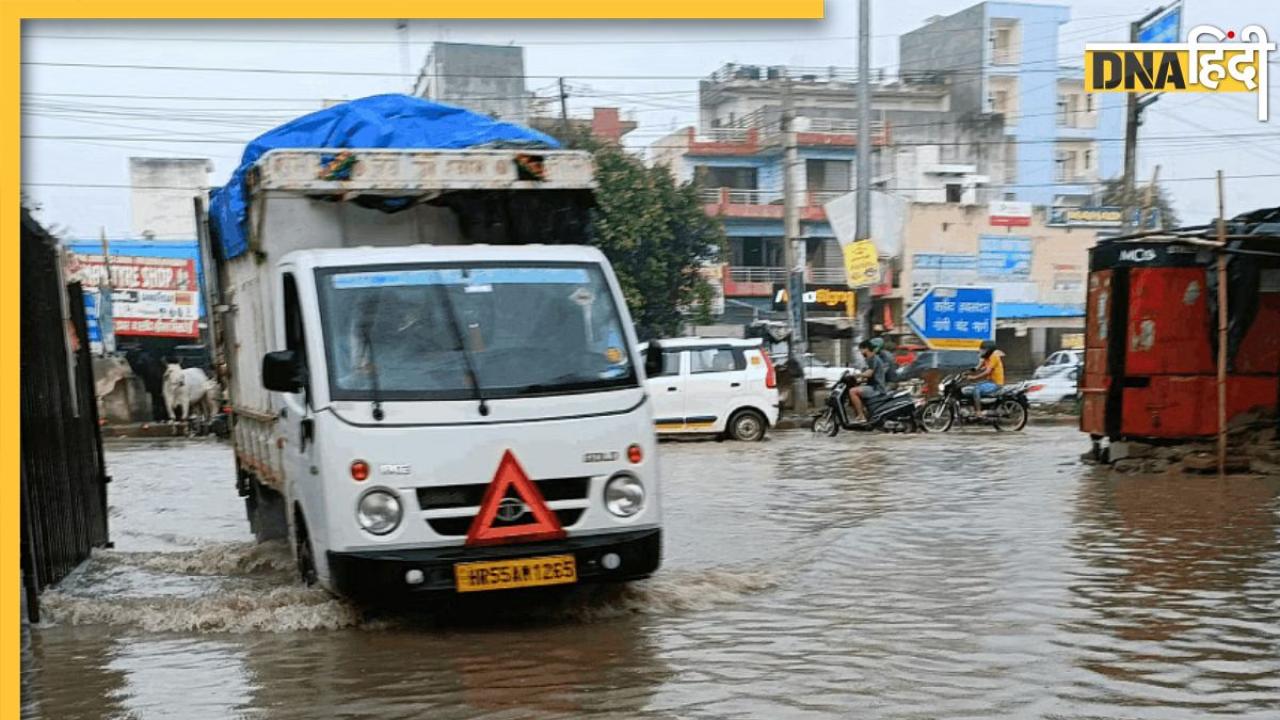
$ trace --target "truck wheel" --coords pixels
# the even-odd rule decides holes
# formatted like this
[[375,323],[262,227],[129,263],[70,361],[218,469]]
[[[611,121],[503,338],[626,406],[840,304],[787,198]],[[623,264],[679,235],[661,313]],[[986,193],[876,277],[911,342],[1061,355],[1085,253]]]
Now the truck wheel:
[[295,553],[300,579],[305,586],[313,586],[317,581],[317,574],[312,546],[310,542],[304,518],[299,511],[296,518]]
[[251,489],[251,493],[246,499],[246,508],[250,517],[250,524],[256,540],[260,542],[287,538],[289,534],[284,498],[276,491],[254,482]]
[[730,419],[728,433],[734,440],[751,442],[763,440],[767,427],[767,421],[759,412],[747,409],[739,411]]

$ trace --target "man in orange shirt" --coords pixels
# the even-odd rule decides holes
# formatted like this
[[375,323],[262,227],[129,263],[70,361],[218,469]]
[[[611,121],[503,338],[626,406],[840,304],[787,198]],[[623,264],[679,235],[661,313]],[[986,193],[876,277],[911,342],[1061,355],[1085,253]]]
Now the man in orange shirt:
[[967,379],[974,383],[962,389],[965,394],[972,394],[975,413],[981,413],[981,395],[994,395],[1004,383],[1003,353],[998,350],[994,341],[987,340],[982,342],[980,347],[981,359],[978,368],[968,374]]

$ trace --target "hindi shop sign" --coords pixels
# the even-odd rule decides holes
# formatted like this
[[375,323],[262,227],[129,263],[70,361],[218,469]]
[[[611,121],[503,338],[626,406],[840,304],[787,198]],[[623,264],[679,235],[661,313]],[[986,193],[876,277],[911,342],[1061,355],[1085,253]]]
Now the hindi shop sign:
[[184,258],[121,256],[114,255],[105,263],[102,255],[76,254],[72,264],[77,269],[72,279],[81,281],[86,290],[86,297],[92,296],[92,307],[97,310],[102,290],[109,278],[111,290],[110,320],[115,336],[152,336],[194,338],[199,336],[199,306],[197,278],[193,260]]
[[1085,92],[1157,93],[1162,92],[1243,92],[1258,94],[1258,120],[1268,121],[1268,54],[1277,48],[1260,25],[1247,25],[1237,32],[1203,24],[1190,28],[1186,42],[1090,43],[1085,46]]
[[1026,226],[1031,225],[1032,207],[1031,202],[997,201],[989,204],[989,225],[1001,227]]
[[1122,208],[1113,206],[1062,207],[1051,207],[1047,224],[1051,226],[1080,227],[1107,228],[1119,228],[1123,226],[1124,213]]
[[908,311],[906,319],[912,329],[930,348],[952,350],[977,350],[983,340],[993,340],[995,336],[995,312],[996,306],[994,289],[985,287],[954,287],[934,286]]

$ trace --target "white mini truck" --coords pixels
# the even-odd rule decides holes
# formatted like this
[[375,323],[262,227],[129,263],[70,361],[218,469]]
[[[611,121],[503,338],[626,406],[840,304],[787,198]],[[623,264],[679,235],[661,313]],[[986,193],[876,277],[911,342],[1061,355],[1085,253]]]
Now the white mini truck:
[[[399,167],[361,187],[340,183],[338,198],[313,177],[319,151],[271,151],[260,160],[250,218],[252,252],[222,263],[222,323],[231,381],[238,483],[258,538],[289,537],[302,576],[346,597],[380,603],[423,592],[468,592],[643,578],[659,568],[661,545],[659,482],[651,405],[630,317],[610,265],[598,250],[580,245],[469,245],[456,207],[422,203],[397,213],[382,213],[349,201],[367,191],[436,199],[457,188],[498,194],[591,188],[590,159],[574,151],[539,153],[544,180],[520,180],[514,151],[356,151]],[[427,164],[441,169],[424,180]]]

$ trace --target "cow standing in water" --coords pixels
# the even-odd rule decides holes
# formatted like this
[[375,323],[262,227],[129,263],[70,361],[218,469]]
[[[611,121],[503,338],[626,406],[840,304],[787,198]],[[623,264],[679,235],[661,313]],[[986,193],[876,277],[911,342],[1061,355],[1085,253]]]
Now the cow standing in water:
[[190,432],[190,415],[193,410],[200,415],[202,426],[206,427],[218,411],[219,385],[198,368],[182,368],[177,362],[169,362],[164,373],[163,388],[164,399],[169,421],[185,421]]

